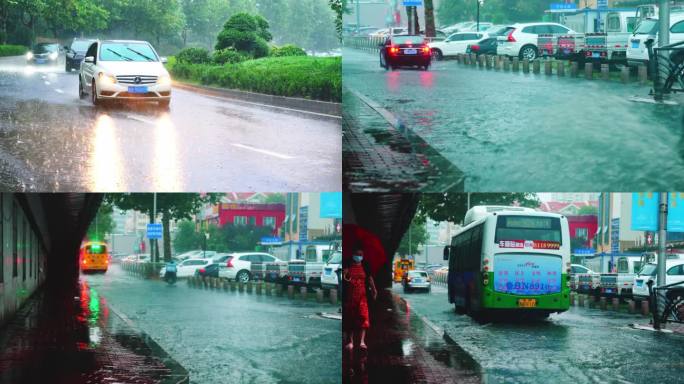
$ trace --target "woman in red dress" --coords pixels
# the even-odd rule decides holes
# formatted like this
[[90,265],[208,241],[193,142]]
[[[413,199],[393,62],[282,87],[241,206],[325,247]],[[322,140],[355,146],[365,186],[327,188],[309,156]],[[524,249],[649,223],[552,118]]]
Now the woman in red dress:
[[359,349],[364,353],[367,349],[365,342],[365,337],[366,331],[370,326],[366,291],[367,283],[374,300],[377,296],[377,291],[373,279],[370,275],[367,265],[363,260],[363,248],[358,244],[353,254],[351,263],[344,266],[343,272],[344,286],[344,296],[343,325],[347,338],[345,347],[350,354],[353,350],[355,333],[358,332],[359,336]]

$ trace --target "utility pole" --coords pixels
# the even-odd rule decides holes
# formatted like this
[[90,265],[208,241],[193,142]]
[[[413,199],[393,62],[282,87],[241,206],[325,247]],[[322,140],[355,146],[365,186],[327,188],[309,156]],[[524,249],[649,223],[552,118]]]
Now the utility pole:
[[668,193],[659,193],[659,224],[658,228],[659,234],[658,233],[659,238],[657,264],[657,286],[662,286],[666,285],[666,274],[665,276],[666,268],[666,233],[668,201]]
[[[151,254],[150,258],[153,263],[154,263],[158,262],[157,257],[156,251],[157,249],[157,240],[155,239],[151,239],[150,244],[150,250]],[[153,225],[156,221],[157,199],[156,193],[153,193],[153,209],[152,213],[151,222]]]
[[670,5],[669,0],[660,0],[659,11],[659,18],[660,22],[659,33],[659,48],[669,44],[670,41],[669,37],[670,19]]
[[360,19],[361,21],[360,14],[360,0],[355,0],[355,4],[356,8],[355,7],[356,21],[356,30],[357,36],[360,32]]
[[479,32],[480,30],[480,12],[481,0],[476,0],[477,4],[477,17],[476,32]]

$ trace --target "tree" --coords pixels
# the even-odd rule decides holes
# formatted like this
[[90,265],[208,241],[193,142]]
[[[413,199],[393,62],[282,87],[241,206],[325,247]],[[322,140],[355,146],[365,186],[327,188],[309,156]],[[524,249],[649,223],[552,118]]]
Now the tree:
[[425,16],[425,37],[435,37],[436,35],[435,21],[434,10],[433,0],[425,0],[424,6]]
[[184,220],[178,224],[178,228],[173,243],[174,249],[178,252],[184,252],[201,248],[202,242],[201,234],[196,231],[195,225],[192,221]]
[[409,229],[404,235],[397,250],[400,256],[415,255],[419,246],[426,243],[428,236],[426,229],[426,216],[417,213],[410,225]]
[[236,225],[232,223],[228,223],[221,228],[221,233],[225,246],[225,250],[230,251],[249,251],[254,250],[261,240],[262,237],[272,236],[273,229],[269,227],[259,227],[250,224],[246,225]]
[[285,195],[281,193],[272,193],[268,195],[267,195],[265,199],[264,198],[264,203],[271,204],[285,204],[286,200]]
[[112,205],[104,201],[100,206],[93,221],[90,225],[87,231],[87,239],[95,241],[93,240],[103,241],[106,236],[112,232],[115,227],[115,224],[112,218],[113,209]]
[[225,24],[223,30],[219,33],[215,49],[220,50],[228,48],[232,48],[255,58],[263,57],[268,55],[269,48],[267,42],[271,40],[272,36],[269,31],[269,24],[262,16],[245,13],[239,13],[231,17]]
[[[198,193],[157,193],[157,214],[161,216],[161,220],[163,228],[164,256],[164,261],[170,261],[171,257],[171,246],[169,226],[171,220],[188,220],[192,218],[192,215],[198,212],[200,208],[206,204],[216,204],[220,199],[221,194],[212,194],[202,195]],[[107,200],[122,210],[135,210],[149,215],[151,222],[153,217],[153,201],[154,197],[152,193],[132,193],[128,194],[111,194],[107,196]],[[158,249],[156,249],[156,254],[152,256],[153,260],[158,259]]]
[[[535,21],[542,18],[545,10],[549,8],[551,3],[556,0],[539,0],[535,1],[525,0],[486,0],[480,9],[481,15],[481,19],[498,24],[514,21],[518,22]],[[476,18],[477,8],[477,0],[451,0],[447,1],[442,1],[438,9],[438,17],[441,24],[446,25],[452,24],[457,22],[473,20]]]
[[[454,223],[458,223],[462,222],[468,207],[468,193],[434,193],[432,194],[424,194],[419,205],[419,210],[435,221],[448,221]],[[470,206],[483,205],[515,205],[534,208],[539,207],[540,202],[536,194],[530,193],[523,192],[519,193],[470,193]]]
[[578,211],[578,215],[597,215],[598,213],[598,208],[594,206],[588,205],[584,206],[582,206]]

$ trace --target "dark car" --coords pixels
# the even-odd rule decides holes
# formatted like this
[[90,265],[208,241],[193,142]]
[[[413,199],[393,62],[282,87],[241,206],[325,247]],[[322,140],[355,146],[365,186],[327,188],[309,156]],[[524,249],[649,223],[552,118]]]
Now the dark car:
[[215,263],[211,264],[210,264],[203,268],[198,269],[195,271],[195,275],[201,277],[214,277],[218,278],[219,276],[219,264]]
[[59,44],[51,43],[39,43],[34,46],[32,50],[27,53],[26,58],[28,63],[39,64],[56,64],[59,56]]
[[381,44],[380,57],[380,66],[386,69],[395,69],[399,67],[418,67],[427,70],[431,63],[431,50],[424,37],[412,35],[398,35],[391,36],[386,39],[385,43]]
[[492,55],[496,55],[497,49],[497,37],[489,37],[482,40],[474,44],[471,44],[467,47],[466,52],[468,54],[473,53],[477,55],[487,54]]
[[70,45],[64,47],[66,53],[65,56],[65,68],[66,72],[70,72],[72,70],[79,70],[82,61],[84,60],[86,51],[92,43],[97,41],[93,39],[89,39],[75,38]]

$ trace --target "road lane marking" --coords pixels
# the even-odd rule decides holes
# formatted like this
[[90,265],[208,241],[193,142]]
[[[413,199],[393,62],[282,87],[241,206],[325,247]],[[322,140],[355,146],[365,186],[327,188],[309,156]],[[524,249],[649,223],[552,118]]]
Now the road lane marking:
[[270,151],[253,147],[247,145],[236,143],[231,144],[236,147],[245,149],[264,154],[283,159],[288,160],[296,158],[293,156],[286,155],[275,152]]
[[55,89],[56,92],[62,94],[64,93],[64,91],[60,89]]
[[126,115],[127,118],[141,122],[151,125],[157,126],[155,125],[158,124],[154,121],[140,117],[133,115]]
[[44,83],[46,84],[44,85],[50,85],[51,83],[50,82],[46,80]]

